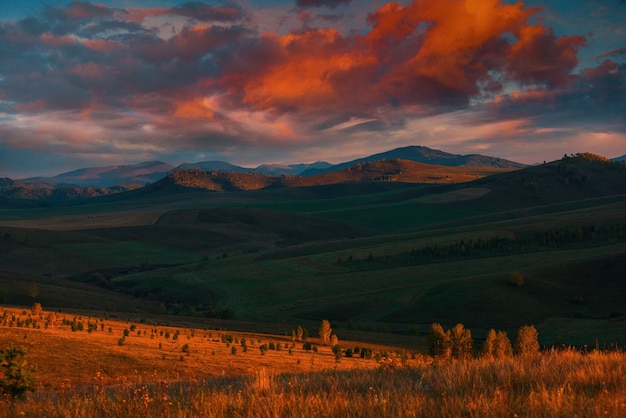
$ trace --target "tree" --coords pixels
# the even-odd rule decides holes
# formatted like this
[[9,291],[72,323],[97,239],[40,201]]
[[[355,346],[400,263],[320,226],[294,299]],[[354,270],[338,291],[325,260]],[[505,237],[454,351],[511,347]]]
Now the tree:
[[538,353],[540,347],[538,340],[538,333],[533,325],[528,325],[526,326],[522,326],[518,331],[517,338],[515,344],[515,354],[521,356],[529,356]]
[[493,358],[495,349],[496,339],[496,332],[492,327],[489,331],[483,344],[481,353],[483,358]]
[[512,356],[512,346],[506,332],[502,331],[496,331],[492,328],[488,333],[482,349],[482,356],[486,358],[494,358],[498,359]]
[[43,311],[42,307],[40,303],[34,303],[31,308],[31,311],[34,316],[41,316]]
[[303,333],[303,329],[299,324],[298,327],[296,329],[296,338],[298,342],[300,342],[302,341]]
[[56,326],[57,319],[57,315],[53,312],[49,312],[47,316],[46,317],[46,323],[45,323],[47,326],[54,327]]
[[0,393],[7,393],[16,397],[23,397],[26,391],[35,391],[36,379],[33,374],[36,370],[36,366],[29,366],[25,358],[26,350],[24,347],[18,348],[12,346],[4,350],[0,350]]
[[447,333],[449,337],[451,352],[452,357],[459,359],[466,359],[472,356],[472,352],[473,342],[470,330],[465,328],[462,323],[458,323]]
[[328,320],[323,320],[320,326],[319,331],[319,336],[322,344],[324,345],[328,345],[330,341],[330,338],[332,333],[332,329]]
[[330,343],[331,347],[333,347],[339,345],[339,340],[337,336],[333,333],[330,338]]
[[507,334],[505,331],[498,331],[496,335],[495,347],[494,352],[494,356],[497,358],[504,358],[512,356],[513,352],[512,346]]
[[441,324],[437,323],[433,323],[431,326],[430,331],[428,338],[429,346],[429,352],[433,357],[446,358],[450,357],[451,351],[450,340],[449,336],[445,331]]

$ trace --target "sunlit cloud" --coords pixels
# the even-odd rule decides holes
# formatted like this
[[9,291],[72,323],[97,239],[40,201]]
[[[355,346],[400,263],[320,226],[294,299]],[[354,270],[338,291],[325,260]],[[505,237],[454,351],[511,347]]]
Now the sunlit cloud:
[[193,2],[126,8],[76,1],[63,6],[47,6],[20,20],[0,21],[0,58],[10,57],[0,69],[0,140],[2,151],[27,150],[73,156],[90,154],[117,155],[121,162],[135,162],[140,158],[178,160],[194,156],[233,157],[251,163],[349,158],[416,143],[457,153],[480,152],[531,163],[567,152],[594,150],[605,153],[617,151],[625,129],[626,75],[623,47],[597,54],[594,66],[581,67],[580,55],[593,39],[586,33],[558,33],[545,18],[550,12],[520,2],[513,4],[499,0],[432,0],[364,3],[345,0],[294,0],[261,7],[246,3],[212,4]]

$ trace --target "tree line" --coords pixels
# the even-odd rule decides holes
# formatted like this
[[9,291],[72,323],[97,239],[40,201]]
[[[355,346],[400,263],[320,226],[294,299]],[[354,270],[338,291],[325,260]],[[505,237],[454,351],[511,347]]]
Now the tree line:
[[435,261],[453,258],[471,257],[478,258],[507,253],[534,251],[542,247],[555,247],[561,245],[603,240],[626,239],[626,224],[614,223],[615,224],[598,225],[594,224],[575,227],[564,227],[541,231],[516,232],[510,237],[496,236],[486,239],[472,239],[436,244],[431,244],[394,254],[381,256],[370,255],[363,259],[355,259],[350,255],[346,260],[338,259],[339,264],[354,263],[378,263],[384,265],[408,265],[425,264]]
[[[515,342],[512,344],[506,332],[490,329],[480,351],[481,357],[492,359],[500,359],[515,355],[522,356],[537,354],[540,348],[537,329],[532,325],[526,325],[519,328]],[[474,356],[474,344],[470,330],[460,323],[446,331],[440,323],[432,323],[428,337],[429,354],[438,359],[468,359]]]

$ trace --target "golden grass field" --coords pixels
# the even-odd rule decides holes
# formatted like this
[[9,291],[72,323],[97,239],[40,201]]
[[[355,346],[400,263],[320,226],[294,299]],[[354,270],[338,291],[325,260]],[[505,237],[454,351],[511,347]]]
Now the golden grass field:
[[[337,364],[330,347],[319,346],[318,353],[302,350],[302,342],[292,341],[291,336],[266,335],[253,333],[154,325],[110,319],[99,317],[55,312],[57,325],[44,327],[45,319],[50,312],[44,311],[41,317],[35,317],[28,309],[0,308],[0,318],[7,312],[18,320],[25,320],[30,317],[36,319],[38,328],[1,325],[0,330],[0,347],[21,346],[28,350],[27,361],[38,366],[38,387],[42,390],[57,388],[61,385],[73,387],[92,383],[95,376],[106,384],[125,382],[191,381],[222,376],[252,376],[264,367],[276,373],[336,370],[370,369],[379,366],[375,359],[344,358]],[[84,322],[84,330],[72,332],[71,326],[61,324],[64,318],[71,321]],[[269,350],[262,354],[259,346],[270,343],[281,344],[281,351]],[[393,352],[394,348],[369,344],[362,345],[376,350]],[[229,344],[221,341],[223,335],[232,335],[235,340]],[[123,337],[125,328],[130,331],[122,346],[118,345],[119,339]],[[98,330],[91,332],[86,331],[90,322],[96,324]],[[353,347],[359,343],[341,341],[344,348]],[[318,344],[318,338],[308,338],[312,345]],[[241,339],[246,340],[247,352],[243,351]],[[181,351],[186,343],[189,347],[189,354]],[[234,346],[237,354],[231,354]]]
[[[480,358],[439,362],[421,354],[396,352],[392,347],[364,345],[389,354],[380,360],[342,357],[338,363],[329,347],[320,347],[317,354],[303,351],[301,343],[296,343],[290,355],[291,337],[154,325],[103,318],[57,313],[57,325],[45,327],[46,311],[39,317],[28,309],[0,308],[0,347],[15,345],[27,348],[27,361],[38,366],[36,390],[22,399],[0,396],[0,417],[30,416],[44,417],[318,417],[626,417],[626,354],[622,351],[593,351],[586,353],[569,350],[550,350],[530,357],[513,357],[497,360]],[[85,330],[72,332],[70,326],[61,324],[64,319],[85,323]],[[271,350],[262,355],[259,346],[270,342],[284,347],[279,351]],[[125,329],[130,330],[123,346],[117,345]],[[221,335],[233,335],[233,344],[222,342]],[[35,328],[24,326],[29,317],[36,320]],[[87,332],[87,323],[97,324],[97,331]],[[241,338],[247,341],[248,351],[242,352]],[[182,352],[184,344],[189,344],[189,354]],[[341,342],[345,348],[360,344]]]

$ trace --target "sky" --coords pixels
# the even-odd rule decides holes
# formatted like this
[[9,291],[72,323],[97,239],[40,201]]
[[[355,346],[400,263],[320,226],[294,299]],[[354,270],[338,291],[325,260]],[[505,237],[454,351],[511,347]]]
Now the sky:
[[522,2],[503,0],[404,0],[399,2],[348,0],[239,0],[225,1],[123,0],[77,1],[51,0],[0,0],[0,177],[21,178],[38,175],[52,175],[79,168],[125,164],[158,160],[174,164],[219,160],[250,167],[266,163],[342,162],[408,145],[420,145],[457,154],[483,154],[530,164],[559,159],[566,153],[591,152],[613,158],[626,154],[626,0],[530,0]]

